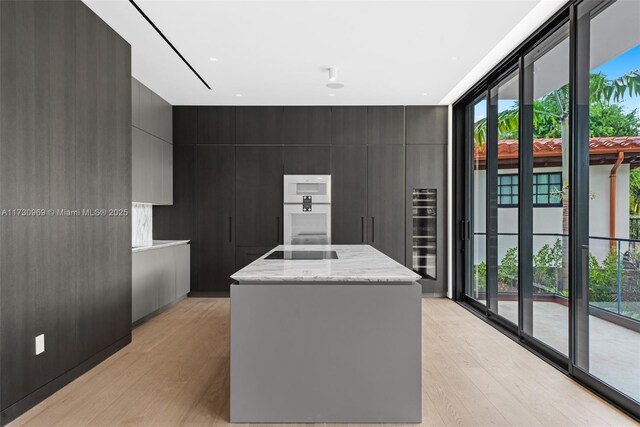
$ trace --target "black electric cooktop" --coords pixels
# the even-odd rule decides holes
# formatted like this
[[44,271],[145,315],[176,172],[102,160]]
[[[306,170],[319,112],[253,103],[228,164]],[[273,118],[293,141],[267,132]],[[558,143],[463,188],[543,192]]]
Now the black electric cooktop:
[[336,251],[327,251],[309,250],[305,251],[301,250],[286,251],[278,250],[274,251],[264,258],[266,260],[315,260],[334,259],[338,259]]

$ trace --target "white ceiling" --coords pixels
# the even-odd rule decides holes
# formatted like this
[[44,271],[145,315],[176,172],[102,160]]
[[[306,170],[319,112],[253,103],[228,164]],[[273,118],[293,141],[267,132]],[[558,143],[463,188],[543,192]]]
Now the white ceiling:
[[[508,53],[519,40],[505,46],[504,40],[541,3],[554,3],[553,10],[563,2],[559,0],[375,1],[243,1],[139,0],[135,1],[213,89],[209,91],[187,67],[127,0],[84,0],[84,2],[132,45],[132,74],[173,105],[317,105],[436,104],[450,101],[454,88],[461,93],[461,81],[481,64],[486,68]],[[326,87],[329,65],[338,67],[338,80],[346,86],[334,91]],[[483,59],[490,56],[497,58],[487,65]],[[505,52],[495,52],[498,45]]]

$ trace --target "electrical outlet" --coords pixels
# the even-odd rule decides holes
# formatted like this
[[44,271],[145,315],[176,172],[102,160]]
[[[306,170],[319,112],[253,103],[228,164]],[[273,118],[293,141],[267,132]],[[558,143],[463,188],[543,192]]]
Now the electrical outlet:
[[45,338],[44,333],[40,335],[35,337],[35,354],[38,355],[44,352],[45,350]]

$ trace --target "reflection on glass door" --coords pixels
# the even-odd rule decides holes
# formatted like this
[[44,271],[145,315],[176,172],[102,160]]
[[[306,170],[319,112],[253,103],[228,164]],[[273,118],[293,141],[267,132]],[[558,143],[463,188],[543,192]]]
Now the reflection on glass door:
[[472,273],[471,282],[466,291],[467,295],[481,303],[486,305],[487,273],[486,244],[486,160],[487,134],[486,124],[487,112],[487,99],[484,97],[470,106],[466,114],[469,119],[468,134],[468,143],[472,146],[473,160],[472,165],[473,169],[472,176],[473,208],[472,247],[471,264]]
[[578,52],[584,59],[580,66],[586,68],[577,84],[586,96],[577,98],[589,102],[581,102],[579,119],[582,126],[575,143],[589,156],[588,175],[588,191],[581,195],[588,205],[588,222],[583,229],[584,239],[589,243],[586,264],[587,277],[581,278],[581,291],[589,297],[580,300],[576,316],[577,329],[583,333],[577,335],[576,352],[576,364],[590,374],[638,402],[640,398],[640,169],[637,168],[640,152],[640,1],[616,1],[602,7],[592,2],[579,4],[579,40],[583,42]]
[[568,355],[569,335],[568,284],[568,269],[569,201],[568,197],[569,131],[569,25],[567,24],[554,33],[526,56],[524,69],[525,87],[523,97],[526,126],[521,136],[532,157],[532,163],[528,171],[522,171],[523,177],[527,176],[527,207],[532,220],[531,250],[532,278],[523,285],[523,331],[564,355]]

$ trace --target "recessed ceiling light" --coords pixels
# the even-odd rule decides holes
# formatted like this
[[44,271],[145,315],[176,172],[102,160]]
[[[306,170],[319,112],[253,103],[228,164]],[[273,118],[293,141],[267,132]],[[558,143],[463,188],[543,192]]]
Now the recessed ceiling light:
[[237,97],[242,97],[243,95],[239,93],[234,95]]
[[328,95],[331,97],[335,96],[335,94],[331,93]]
[[452,55],[451,60],[455,60],[454,61],[458,59],[458,57],[457,56],[453,56]]
[[218,60],[218,59],[214,57],[210,57],[209,60],[213,62],[217,62]]
[[422,96],[427,96],[427,94],[428,93],[424,92],[423,91]]

